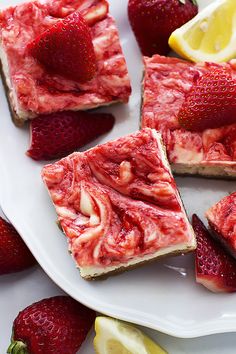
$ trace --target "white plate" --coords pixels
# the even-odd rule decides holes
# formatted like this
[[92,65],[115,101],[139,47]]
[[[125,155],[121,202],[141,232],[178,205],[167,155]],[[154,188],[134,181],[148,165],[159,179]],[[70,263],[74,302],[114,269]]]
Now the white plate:
[[[1,144],[0,155],[0,197],[1,205],[5,213],[18,230],[33,253],[45,271],[62,289],[82,303],[103,313],[122,319],[142,325],[179,337],[194,337],[223,332],[236,331],[236,295],[214,295],[195,283],[193,260],[192,256],[176,257],[116,276],[112,277],[105,281],[87,282],[81,279],[72,259],[67,252],[67,245],[66,240],[55,224],[56,215],[40,177],[40,171],[43,164],[34,162],[24,154],[28,145],[28,130],[16,128],[11,121],[6,99],[2,86],[0,86],[0,111],[1,117],[0,140]],[[110,0],[111,11],[116,18],[119,26],[122,42],[132,79],[133,93],[129,106],[122,105],[106,109],[113,112],[117,118],[117,122],[112,132],[95,143],[104,142],[114,138],[137,130],[139,125],[140,95],[140,82],[142,75],[141,57],[128,24],[126,12],[127,0]],[[190,215],[196,211],[201,217],[208,207],[225,195],[234,190],[235,182],[230,182],[188,178],[178,178],[178,182],[185,205]],[[9,6],[17,1],[3,0],[1,6]]]

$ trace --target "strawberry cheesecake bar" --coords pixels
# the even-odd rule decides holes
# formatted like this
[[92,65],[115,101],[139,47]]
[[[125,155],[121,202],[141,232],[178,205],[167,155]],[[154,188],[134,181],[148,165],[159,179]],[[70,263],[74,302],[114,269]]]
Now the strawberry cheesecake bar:
[[167,160],[160,135],[155,129],[146,128],[138,132],[98,146],[82,153],[76,152],[53,164],[48,165],[43,168],[42,175],[57,212],[59,222],[68,240],[70,250],[83,278],[89,279],[128,269],[166,255],[184,253],[195,249],[195,236],[188,220]]
[[[26,120],[33,118],[39,114],[48,114],[54,112],[67,110],[85,110],[117,102],[127,102],[131,93],[131,89],[125,59],[120,44],[118,32],[115,22],[109,12],[107,0],[39,0],[25,3],[5,9],[0,12],[0,57],[2,65],[2,73],[12,114],[15,122],[20,125]],[[37,60],[29,49],[30,42],[39,41],[41,35],[45,37],[45,32],[57,25],[61,21],[79,12],[88,27],[94,51],[90,56],[96,58],[92,68],[97,70],[92,79],[83,82],[64,75],[66,73],[53,73],[49,71]],[[62,60],[61,56],[53,58],[49,54],[48,61],[54,60],[54,67],[58,62],[58,68]],[[78,59],[74,56],[70,62],[64,63],[67,67],[74,66]],[[73,40],[74,32],[70,36],[61,44],[69,45],[68,42]],[[41,48],[44,42],[40,41],[41,55],[47,48]],[[69,57],[70,53],[63,52],[64,57]],[[68,21],[66,27],[73,26]],[[35,54],[40,58],[40,50]],[[73,41],[70,47],[73,49]],[[55,44],[56,40],[51,42]]]
[[[224,70],[233,82],[236,78],[236,61],[233,60],[228,63],[219,64],[211,63],[199,63],[195,64],[180,59],[155,55],[152,58],[144,57],[145,72],[143,84],[142,127],[148,127],[157,129],[161,134],[166,145],[168,157],[173,171],[178,174],[199,175],[213,177],[236,178],[236,124],[221,126],[217,125],[216,113],[211,116],[215,118],[216,127],[194,131],[185,129],[179,122],[178,116],[183,104],[187,102],[187,97],[194,83],[205,75],[209,77],[211,73]],[[233,87],[227,87],[227,79],[223,90],[221,84],[221,77],[219,74],[218,81],[220,86],[217,95],[219,95],[219,102],[223,100],[227,100]],[[201,114],[209,108],[203,99],[203,111],[194,112],[198,117],[201,123]],[[236,121],[235,101],[233,102],[235,114],[231,113],[232,121]],[[212,90],[210,89],[207,94],[207,99],[215,100],[214,96],[210,97]],[[230,100],[235,99],[236,96],[233,90],[234,97]],[[199,99],[199,97],[195,94],[194,98]],[[190,123],[192,115],[189,114]],[[229,89],[229,93],[224,91]],[[192,107],[194,110],[194,103]]]
[[208,221],[210,227],[213,232],[214,236],[223,244],[232,255],[232,256],[236,258],[236,193],[227,196],[211,207],[206,213],[206,217]]

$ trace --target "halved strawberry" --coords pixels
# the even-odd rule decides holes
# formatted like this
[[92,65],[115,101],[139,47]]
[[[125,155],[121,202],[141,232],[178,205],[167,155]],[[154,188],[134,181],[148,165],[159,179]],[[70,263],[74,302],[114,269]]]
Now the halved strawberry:
[[[107,1],[108,0],[88,0],[90,1],[85,1],[81,2],[81,0],[78,4],[78,10],[80,13],[84,18],[89,26],[93,26],[96,23],[103,20],[107,15],[109,11],[109,5]],[[62,18],[62,19],[70,15],[74,12],[74,7],[72,6],[62,6],[61,2],[59,1],[52,1],[50,6],[50,10],[49,11],[50,15],[56,18]],[[72,2],[69,0],[67,1],[68,5]]]
[[90,80],[95,76],[96,70],[96,58],[91,35],[90,29],[86,21],[79,12],[76,12],[62,20],[60,20],[54,25],[28,44],[28,52],[45,67],[47,71],[53,74],[57,74],[72,80],[74,80],[82,83]]
[[236,260],[229,255],[222,247],[221,244],[214,240],[209,232],[201,221],[198,216],[194,214],[192,220],[193,228],[195,232],[197,240],[197,247],[195,260],[196,270],[196,281],[200,283],[211,291],[216,292],[236,292]]
[[236,122],[236,80],[232,78],[232,76],[224,67],[218,67],[212,69],[201,76],[197,77],[184,102],[179,112],[178,117],[179,123],[184,129],[195,131],[200,131],[211,128],[216,128],[234,123]]
[[70,111],[65,111],[46,115],[39,116],[30,122],[31,141],[29,150],[27,151],[27,155],[36,160],[45,160],[63,157],[93,140],[100,135],[111,130],[114,124],[115,120],[114,116],[110,114],[100,113],[95,113],[91,114],[81,111],[76,112]]

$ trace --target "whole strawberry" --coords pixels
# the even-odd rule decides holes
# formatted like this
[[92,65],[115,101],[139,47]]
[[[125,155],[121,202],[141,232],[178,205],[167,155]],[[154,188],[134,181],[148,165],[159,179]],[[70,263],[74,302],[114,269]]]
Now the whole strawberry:
[[1,217],[0,218],[0,275],[11,273],[18,272],[33,266],[36,262],[34,258],[20,236],[17,232],[14,227]]
[[86,112],[81,112],[65,111],[46,115],[40,116],[32,120],[30,124],[31,136],[31,142],[29,150],[27,151],[27,155],[36,160],[47,160],[56,158],[60,158],[67,155],[76,149],[90,142],[100,135],[112,129],[115,120],[112,114],[96,113],[90,114]]
[[76,353],[85,339],[94,322],[96,315],[94,311],[87,308],[73,299],[67,296],[57,296],[42,300],[31,305],[20,312],[14,321],[13,326],[13,331],[12,342],[8,349],[7,353],[16,354],[76,354]]
[[96,58],[90,29],[84,18],[77,12],[76,12],[62,20],[60,20],[54,25],[39,36],[28,45],[28,52],[46,68],[49,73],[60,75],[69,79],[83,83],[90,80],[95,76],[96,70]]
[[179,123],[184,129],[195,131],[201,131],[212,128],[216,128],[236,122],[236,80],[232,78],[232,76],[224,67],[217,67],[196,78],[178,114]]
[[214,292],[236,292],[236,260],[230,255],[225,251],[221,244],[213,239],[209,232],[201,221],[197,216],[198,215],[193,215],[193,228],[196,235],[197,243],[197,247],[195,259],[196,269],[196,281],[204,286],[210,290]]
[[128,12],[129,20],[143,55],[150,56],[157,54],[166,55],[170,50],[168,43],[168,40],[172,32],[190,20],[197,14],[198,10],[197,4],[195,0],[129,0],[128,7]]

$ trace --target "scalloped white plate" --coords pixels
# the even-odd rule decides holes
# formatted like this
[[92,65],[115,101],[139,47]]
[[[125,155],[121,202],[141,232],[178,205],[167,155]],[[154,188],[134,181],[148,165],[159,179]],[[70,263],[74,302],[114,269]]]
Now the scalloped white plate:
[[[80,302],[105,314],[152,328],[179,337],[194,337],[223,332],[236,331],[236,295],[215,295],[206,290],[201,286],[195,283],[193,257],[187,256],[172,258],[128,272],[118,276],[111,277],[105,281],[87,282],[81,279],[79,273],[67,251],[67,244],[65,238],[56,225],[56,215],[40,177],[41,164],[33,161],[24,154],[27,149],[29,137],[27,127],[23,129],[16,128],[11,121],[6,99],[2,85],[0,85],[0,111],[1,115],[0,136],[0,201],[5,214],[10,219],[22,236],[36,258],[48,275],[65,291]],[[110,0],[111,11],[117,20],[133,86],[133,94],[129,106],[119,105],[107,109],[115,114],[117,122],[112,132],[93,143],[100,143],[137,130],[139,125],[140,95],[140,83],[142,75],[142,68],[141,57],[128,23],[127,16],[127,0]],[[228,193],[234,191],[235,182],[230,182],[188,178],[178,178],[178,184],[189,215],[196,211],[201,217],[208,207]],[[1,6],[8,6],[20,1],[3,0]],[[208,3],[211,1],[202,0],[201,3]]]

